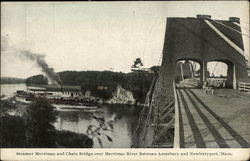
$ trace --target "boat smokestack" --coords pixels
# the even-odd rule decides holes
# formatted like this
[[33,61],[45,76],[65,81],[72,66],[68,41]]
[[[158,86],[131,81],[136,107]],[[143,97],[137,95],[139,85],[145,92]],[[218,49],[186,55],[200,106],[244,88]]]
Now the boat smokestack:
[[64,92],[64,88],[63,88],[62,84],[59,84],[61,89],[61,92]]

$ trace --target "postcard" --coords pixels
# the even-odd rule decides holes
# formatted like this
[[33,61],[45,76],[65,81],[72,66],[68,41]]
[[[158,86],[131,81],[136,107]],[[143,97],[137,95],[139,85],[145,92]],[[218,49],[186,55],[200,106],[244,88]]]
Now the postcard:
[[1,2],[1,120],[0,124],[1,148],[1,160],[7,161],[14,160],[147,160],[248,160],[250,156],[250,132],[249,128],[250,120],[250,75],[249,32],[249,1],[161,1],[77,2]]

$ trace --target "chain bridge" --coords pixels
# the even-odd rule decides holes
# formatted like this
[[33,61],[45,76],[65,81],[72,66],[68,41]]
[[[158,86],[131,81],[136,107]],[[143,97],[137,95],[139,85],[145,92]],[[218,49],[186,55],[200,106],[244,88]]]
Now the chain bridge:
[[[161,65],[159,71],[155,73],[155,77],[148,92],[145,104],[149,106],[145,106],[141,112],[138,125],[135,130],[133,138],[133,147],[146,148],[217,148],[249,148],[250,136],[249,124],[250,108],[250,94],[249,96],[250,86],[249,79],[247,75],[247,67],[242,36],[250,36],[242,34],[240,19],[235,17],[230,17],[229,20],[214,20],[208,15],[197,15],[197,18],[167,18],[166,30]],[[211,77],[207,71],[207,64],[214,61],[221,62],[227,65],[226,77]],[[188,63],[191,61],[200,66],[199,73],[194,73],[194,64]]]

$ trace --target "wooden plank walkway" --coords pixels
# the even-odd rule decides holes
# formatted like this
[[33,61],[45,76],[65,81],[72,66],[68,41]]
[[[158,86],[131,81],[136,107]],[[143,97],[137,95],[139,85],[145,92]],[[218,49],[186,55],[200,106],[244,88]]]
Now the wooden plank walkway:
[[204,94],[203,89],[192,89],[179,85],[176,91],[177,93],[179,114],[178,116],[179,128],[178,132],[180,148],[249,148],[250,138],[250,118],[249,120],[250,112],[250,94],[240,93],[239,91],[231,89],[220,89],[216,90],[215,95],[208,94]]

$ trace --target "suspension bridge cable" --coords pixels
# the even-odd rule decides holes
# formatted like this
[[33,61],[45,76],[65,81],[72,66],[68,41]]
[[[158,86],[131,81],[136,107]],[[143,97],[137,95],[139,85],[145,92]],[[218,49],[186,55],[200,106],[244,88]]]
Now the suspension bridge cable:
[[[194,34],[195,36],[200,38],[207,43],[213,48],[228,58],[233,59],[230,55],[226,54],[219,48],[212,44],[211,41],[210,41],[206,39],[200,35],[191,30],[186,26],[182,23],[178,22],[175,22],[184,28],[188,31]],[[239,62],[236,60],[241,66],[246,66],[244,65],[240,62]]]
[[214,73],[216,68],[218,64],[218,62],[216,62],[215,66],[214,66],[212,74],[213,73]]
[[233,23],[245,30],[250,31],[249,28],[246,27],[241,24],[240,24],[236,22]]
[[[240,20],[240,24],[244,23],[245,24],[249,25],[250,24],[248,20],[248,22],[244,20],[244,22],[241,18]],[[219,20],[225,20],[225,17],[217,16],[215,17],[219,18],[217,20],[221,19]]]
[[[158,129],[157,127],[158,127],[159,121],[159,117],[158,113],[159,115],[159,110],[158,106],[154,106],[154,128],[152,129],[154,129],[153,132],[154,130],[153,135],[153,140],[150,145],[152,147],[153,146],[154,148],[155,144],[155,141],[156,133]],[[163,56],[163,51],[162,51],[159,58],[158,63],[157,65],[160,66]],[[155,116],[156,115],[157,113],[157,116]]]
[[231,40],[226,36],[219,30],[209,21],[208,20],[204,20],[211,29],[213,30],[222,38],[231,46],[237,51],[244,56],[245,56],[245,54],[243,50]]
[[245,24],[250,25],[250,23],[248,22],[247,22],[240,20],[240,23],[244,23]]
[[[157,106],[154,107],[154,113],[155,111],[154,115],[155,114],[154,116],[154,129],[153,136],[153,140],[150,146],[155,146],[155,142],[156,134],[158,129],[159,119],[159,107]],[[157,113],[157,116],[155,116],[156,115]]]
[[160,66],[161,61],[163,57],[163,51],[162,51],[159,58],[158,63],[157,65]]
[[249,38],[250,38],[249,35],[245,34],[244,34],[241,32],[231,27],[220,22],[216,20],[212,20],[211,18],[212,21],[217,23],[223,26],[236,32]]
[[135,137],[137,133],[137,131],[138,131],[141,124],[142,118],[144,114],[145,108],[147,106],[144,106],[139,116],[138,123],[136,128],[133,134],[132,139],[132,146],[130,147],[134,147],[134,143]]
[[155,27],[160,25],[162,22],[161,21],[161,17],[160,19],[156,19],[155,23],[152,25],[150,27],[148,31],[149,31],[148,34],[147,34],[149,38],[148,39],[146,36],[145,38],[143,52],[142,51],[143,58],[144,60],[144,56],[146,49],[147,45],[149,41],[149,39],[150,37],[151,39],[152,32]]
[[[147,133],[149,126],[150,120],[151,120],[152,106],[152,102],[149,107],[149,110],[146,120],[144,127],[145,130],[144,135],[142,139],[142,147],[144,147]],[[154,95],[153,96],[154,98]]]
[[149,90],[147,94],[147,96],[145,100],[145,102],[146,106],[144,106],[139,116],[138,123],[136,129],[133,134],[132,140],[132,144],[133,143],[131,147],[135,146],[134,145],[134,143],[135,137],[140,127],[142,119],[143,119],[143,117],[145,110],[148,106],[150,103],[150,96],[153,91],[155,80],[156,82],[157,77],[154,77],[151,83],[150,89]]
[[[218,62],[216,62],[215,66],[214,66],[212,71],[214,72],[212,72],[213,74],[214,75],[215,70],[218,64]],[[215,79],[215,77],[213,77],[210,82],[214,81]]]
[[[134,143],[133,143],[136,137],[136,135],[140,127],[141,123],[142,122],[144,113],[147,105],[151,106],[148,104],[150,104],[149,100],[150,94],[151,93],[153,89],[152,89],[154,85],[156,79],[154,76],[154,79],[153,79],[148,93],[145,101],[146,106],[144,106],[141,112],[140,113],[137,126],[133,134],[132,139],[132,145],[131,147],[135,146],[134,145]],[[151,25],[151,27],[149,29],[148,35],[151,35],[152,33],[153,28],[156,26],[160,25],[162,23],[161,20],[162,19],[158,19],[155,24],[158,24],[156,25]],[[145,40],[145,45],[143,49],[143,56],[144,58],[145,48],[147,47],[145,47],[148,41],[148,39]],[[157,22],[158,21],[160,22]]]

